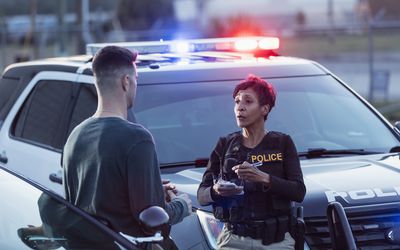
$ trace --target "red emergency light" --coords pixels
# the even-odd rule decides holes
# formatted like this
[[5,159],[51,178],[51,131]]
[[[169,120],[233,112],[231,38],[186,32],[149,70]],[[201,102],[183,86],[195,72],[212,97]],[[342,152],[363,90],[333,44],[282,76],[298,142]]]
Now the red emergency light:
[[279,39],[275,37],[252,37],[250,38],[245,38],[235,41],[235,50],[240,51],[245,51],[264,50],[274,50],[279,48]]

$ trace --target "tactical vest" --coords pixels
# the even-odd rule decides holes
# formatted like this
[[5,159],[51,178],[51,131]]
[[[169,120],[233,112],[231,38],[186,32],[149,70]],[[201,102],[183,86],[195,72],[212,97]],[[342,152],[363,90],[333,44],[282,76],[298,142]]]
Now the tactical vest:
[[[260,183],[244,182],[244,194],[231,197],[220,197],[214,202],[213,207],[215,217],[222,221],[231,223],[244,222],[263,220],[274,217],[285,215],[289,216],[291,207],[290,201],[272,194]],[[265,136],[260,144],[255,149],[250,149],[243,146],[241,142],[242,138],[240,131],[221,138],[224,152],[220,152],[221,171],[220,175],[226,180],[234,181],[238,178],[235,172],[230,168],[245,161],[253,163],[259,160],[264,161],[263,166],[259,168],[262,171],[284,178],[282,173],[268,172],[283,166],[284,143],[283,138],[279,132],[270,132]]]

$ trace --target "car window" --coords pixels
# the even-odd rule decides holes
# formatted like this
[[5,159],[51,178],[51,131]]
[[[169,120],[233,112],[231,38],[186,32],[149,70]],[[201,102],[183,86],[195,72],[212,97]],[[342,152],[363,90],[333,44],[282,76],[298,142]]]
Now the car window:
[[67,136],[69,135],[74,128],[84,120],[93,115],[97,108],[97,93],[94,84],[85,84],[81,83],[83,84],[79,84],[79,88],[77,97],[75,105],[72,113]]
[[[374,151],[388,152],[390,148],[398,144],[398,139],[374,113],[353,94],[330,75],[321,76],[266,79],[275,86],[278,94],[276,105],[271,112],[266,123],[267,130],[281,131],[290,135],[293,139],[299,152],[306,151],[311,148],[344,149],[364,149]],[[138,87],[138,92],[134,108],[137,122],[145,126],[153,134],[160,163],[169,163],[190,161],[209,156],[219,137],[240,130],[236,125],[233,109],[234,105],[232,95],[236,82],[220,81],[222,82],[209,82],[161,85],[142,85]]]
[[119,249],[115,242],[115,238],[110,234],[103,231],[97,226],[89,222],[82,216],[48,193],[44,193],[22,180],[0,169],[0,212],[2,217],[0,225],[0,249],[7,249],[11,250],[16,249],[77,249]]
[[67,121],[68,117],[69,107],[74,95],[73,86],[72,82],[56,81],[39,81],[21,108],[17,117],[14,121],[12,135],[18,138],[42,145],[56,149],[61,149],[63,144],[63,138],[65,135]]
[[[12,98],[18,86],[18,79],[12,78],[4,78],[4,77],[0,79],[0,127],[11,107],[10,102],[10,98]],[[12,99],[15,100],[15,98]]]

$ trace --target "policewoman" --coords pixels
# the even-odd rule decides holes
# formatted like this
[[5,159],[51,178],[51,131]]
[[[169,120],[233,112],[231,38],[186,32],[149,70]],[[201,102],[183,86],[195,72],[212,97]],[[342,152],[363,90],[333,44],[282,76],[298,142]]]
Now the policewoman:
[[250,75],[247,79],[239,83],[233,91],[235,120],[242,130],[220,138],[210,157],[207,167],[197,193],[198,202],[202,205],[208,205],[212,204],[215,217],[225,223],[217,242],[218,249],[294,249],[295,242],[290,233],[291,226],[291,201],[302,202],[306,192],[296,148],[290,136],[279,132],[267,131],[264,126],[269,113],[275,104],[276,93],[272,85],[257,76]]

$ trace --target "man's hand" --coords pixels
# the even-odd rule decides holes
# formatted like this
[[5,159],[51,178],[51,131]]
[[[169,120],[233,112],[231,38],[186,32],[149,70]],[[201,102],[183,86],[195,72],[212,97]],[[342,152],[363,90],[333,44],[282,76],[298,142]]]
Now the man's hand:
[[266,185],[270,185],[270,177],[268,173],[263,172],[256,167],[254,167],[249,163],[245,161],[241,164],[235,165],[232,169],[238,176],[241,179],[245,181],[256,182],[260,182],[265,184]]
[[165,194],[166,200],[166,202],[170,202],[175,198],[180,198],[183,200],[184,200],[187,205],[189,214],[191,214],[192,210],[192,202],[188,194],[184,193],[178,195],[178,191],[176,188],[176,186],[170,183],[170,180],[163,179],[162,182]]
[[166,202],[170,202],[172,199],[168,191],[171,191],[175,196],[178,192],[178,189],[177,191],[176,186],[170,183],[170,180],[163,179],[162,182],[163,187],[165,195]]
[[190,199],[188,194],[184,193],[180,194],[181,195],[177,195],[171,190],[168,191],[168,192],[171,199],[172,201],[175,198],[180,198],[186,202],[188,209],[189,214],[193,213],[192,212],[192,203],[191,199]]

